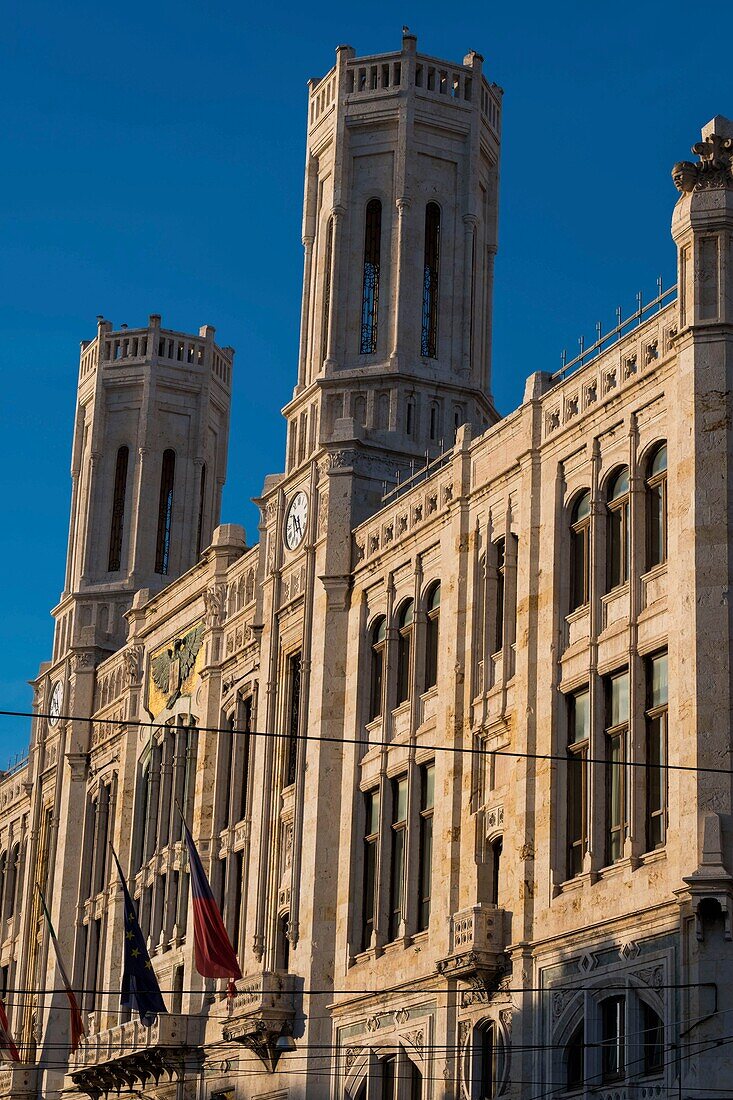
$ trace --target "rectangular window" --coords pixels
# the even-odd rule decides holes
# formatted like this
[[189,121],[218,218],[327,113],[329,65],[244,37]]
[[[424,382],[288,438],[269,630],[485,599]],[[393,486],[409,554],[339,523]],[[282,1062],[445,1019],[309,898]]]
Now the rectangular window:
[[601,1003],[601,1026],[602,1030],[601,1053],[601,1061],[602,1079],[604,1083],[616,1080],[623,1077],[625,1072],[625,996],[610,997]]
[[403,912],[407,822],[408,780],[406,776],[392,780],[391,868],[389,915],[389,940],[396,939],[402,922]]
[[668,729],[668,679],[667,652],[649,658],[646,665],[647,687],[646,732],[646,846],[649,851],[663,846],[666,838],[667,816],[667,774],[666,770]]
[[498,652],[503,648],[504,634],[504,611],[505,589],[505,543],[503,538],[495,543],[496,563],[496,594],[494,642],[494,652]]
[[376,878],[379,835],[380,795],[379,788],[365,792],[365,816],[363,898],[362,931],[361,949],[366,950],[370,947],[374,928],[374,920],[376,897]]
[[587,848],[587,787],[588,781],[587,766],[590,728],[590,714],[589,693],[587,688],[570,696],[568,703],[568,773],[567,784],[568,808],[567,831],[568,857],[568,878],[574,877],[582,872],[584,859]]
[[435,765],[432,763],[420,766],[421,795],[420,824],[418,931],[427,930],[429,923],[431,899],[434,799]]
[[606,862],[610,864],[622,859],[626,832],[626,771],[628,736],[629,702],[629,677],[628,670],[605,679],[606,725],[606,797],[607,817]]

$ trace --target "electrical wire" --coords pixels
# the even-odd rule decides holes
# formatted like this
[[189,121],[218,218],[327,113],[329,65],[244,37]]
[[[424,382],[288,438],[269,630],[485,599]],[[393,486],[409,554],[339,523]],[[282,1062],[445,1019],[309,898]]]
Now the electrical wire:
[[[340,745],[361,745],[370,748],[390,748],[394,743],[387,741],[374,741],[368,738],[346,738],[317,734],[248,730],[225,727],[195,725],[194,729],[199,733],[233,734],[289,741],[310,741]],[[430,744],[420,741],[420,750],[482,756],[492,756],[565,763],[574,762],[575,758],[567,754],[555,753],[533,753],[504,749],[488,749],[484,747],[458,746]],[[606,766],[623,767],[704,774],[733,776],[733,768],[726,768],[628,760],[610,762],[607,758],[584,757],[584,763]],[[119,726],[164,729],[165,724],[137,719],[106,719],[93,716],[67,715],[49,715],[49,713],[0,710],[0,717],[53,718],[58,721],[82,721]]]

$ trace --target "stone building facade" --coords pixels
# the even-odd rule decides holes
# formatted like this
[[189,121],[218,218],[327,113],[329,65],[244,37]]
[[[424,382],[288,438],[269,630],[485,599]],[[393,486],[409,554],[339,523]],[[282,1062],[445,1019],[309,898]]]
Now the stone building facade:
[[[236,525],[218,525],[234,354],[205,326],[197,337],[166,330],[155,315],[143,329],[115,330],[102,318],[80,361],[68,567],[51,660],[40,666],[28,761],[0,779],[0,982],[24,1063],[0,1070],[0,1095],[299,1100],[485,1100],[491,1098],[727,1096],[733,1082],[730,533],[733,318],[733,124],[719,116],[705,127],[693,161],[676,165],[672,232],[679,256],[679,283],[556,376],[539,370],[528,379],[522,406],[500,420],[491,399],[491,297],[496,239],[501,93],[472,52],[458,65],[422,55],[407,31],[400,52],[360,58],[341,46],[332,71],[309,84],[301,341],[284,472],[265,479],[256,544]],[[175,804],[183,805],[245,975],[234,998],[194,971],[188,871]],[[121,855],[168,1010],[151,1028],[121,1012],[122,900],[107,842]],[[70,1057],[68,1015],[33,882],[44,884],[89,1034]]]

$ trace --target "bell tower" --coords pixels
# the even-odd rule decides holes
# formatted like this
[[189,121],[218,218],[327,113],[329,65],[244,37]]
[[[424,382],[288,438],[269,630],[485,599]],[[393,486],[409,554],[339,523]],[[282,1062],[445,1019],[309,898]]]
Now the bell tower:
[[61,601],[53,613],[56,620],[54,661],[74,645],[92,645],[114,649],[125,643],[126,625],[123,618],[135,591],[144,588],[157,591],[195,564],[218,522],[226,468],[233,350],[216,346],[213,326],[203,326],[196,337],[162,328],[160,315],[152,315],[146,328],[113,330],[112,323],[99,317],[96,339],[82,342],[72,460],[72,499],[66,575]]
[[457,427],[467,422],[477,433],[497,419],[491,394],[491,305],[497,233],[497,196],[502,92],[483,77],[481,56],[471,51],[459,65],[419,54],[415,36],[404,30],[401,51],[358,58],[351,47],[338,47],[335,67],[320,80],[310,80],[303,225],[304,267],[298,383],[285,412],[288,422],[287,472],[296,469],[320,445],[354,439],[367,449],[392,455],[397,469],[452,445]]

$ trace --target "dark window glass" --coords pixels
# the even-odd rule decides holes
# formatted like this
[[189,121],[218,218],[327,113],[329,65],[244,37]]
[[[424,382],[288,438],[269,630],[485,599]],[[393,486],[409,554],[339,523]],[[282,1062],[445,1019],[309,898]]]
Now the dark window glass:
[[382,203],[378,200],[373,198],[367,205],[365,215],[365,228],[361,330],[360,353],[365,354],[375,353],[377,346],[379,282],[380,264],[381,227]]
[[403,605],[398,616],[397,672],[397,691],[396,702],[398,706],[410,698],[411,690],[411,648],[414,613],[414,605],[412,600],[408,600]]
[[627,582],[629,574],[630,542],[629,503],[629,472],[627,467],[623,467],[614,475],[609,484],[608,495],[608,541],[607,556],[608,590]]
[[366,950],[370,947],[374,928],[374,919],[376,896],[376,875],[379,837],[380,795],[378,788],[365,794],[364,876],[363,885],[363,909],[361,949]]
[[383,1059],[381,1063],[381,1100],[396,1100],[397,1078],[397,1059],[395,1054]]
[[425,691],[436,685],[437,679],[439,636],[440,602],[441,592],[440,584],[436,583],[429,591],[427,602],[427,614],[425,660]]
[[415,1063],[410,1060],[408,1063],[408,1072],[410,1088],[409,1095],[409,1100],[422,1100],[422,1075]]
[[331,282],[332,250],[333,240],[333,219],[329,217],[326,233],[323,291],[322,324],[322,336],[321,340],[322,348],[321,359],[326,360],[328,352]]
[[437,203],[427,203],[425,221],[425,241],[421,349],[422,357],[437,358],[438,293],[440,245],[440,210]]
[[428,928],[430,915],[432,868],[433,838],[434,796],[435,768],[433,763],[420,766],[421,795],[420,826],[418,932]]
[[301,653],[299,652],[288,657],[289,701],[288,726],[288,743],[285,780],[287,786],[295,781],[298,750],[298,742],[301,690]]
[[496,566],[497,571],[496,578],[496,599],[494,625],[494,652],[499,652],[503,648],[504,632],[505,572],[505,543],[503,538],[495,542]]
[[649,569],[666,561],[667,555],[667,445],[662,443],[654,452],[648,465],[647,480],[647,563]]
[[478,1036],[480,1044],[480,1100],[493,1100],[496,1094],[497,1075],[496,1070],[496,1055],[495,1028],[491,1022],[482,1027]]
[[491,890],[491,902],[497,906],[499,903],[499,890],[500,876],[501,858],[503,850],[503,837],[498,837],[491,843],[491,852],[492,864],[491,869],[492,873]]
[[129,459],[129,450],[127,446],[118,448],[116,463],[108,562],[108,571],[112,572],[119,571],[121,564],[121,557],[124,521],[126,487]]
[[606,770],[606,794],[607,814],[606,863],[612,863],[622,859],[626,832],[626,769],[628,734],[629,700],[629,676],[627,671],[605,679],[606,727],[606,756],[608,763]]
[[590,494],[586,489],[577,500],[571,513],[571,543],[570,612],[586,604],[589,598],[590,554]]
[[668,705],[667,652],[649,658],[646,663],[647,687],[646,732],[647,773],[646,780],[646,847],[650,850],[663,846],[666,838],[667,812],[667,777]]
[[643,1073],[649,1074],[661,1071],[664,1066],[664,1026],[662,1020],[656,1012],[644,1002],[641,1002],[642,1041],[643,1055]]
[[589,708],[589,694],[587,689],[569,697],[568,778],[568,877],[572,877],[582,872],[587,843],[587,767],[590,717]]
[[173,450],[167,448],[163,453],[159,505],[158,526],[157,531],[155,572],[162,575],[167,575],[169,570],[171,530],[174,490],[175,468],[175,454]]
[[202,464],[199,491],[199,502],[197,532],[197,543],[196,556],[199,557],[203,548],[202,544],[203,536],[204,513],[205,507],[206,477],[206,464]]
[[369,722],[382,715],[383,699],[384,657],[385,653],[386,621],[383,616],[375,622],[371,632],[371,658],[370,681],[369,714]]
[[625,996],[619,996],[605,999],[601,1005],[601,1071],[603,1083],[623,1078],[625,1071]]
[[397,937],[402,920],[403,912],[405,865],[407,826],[407,808],[408,782],[406,776],[392,781],[391,870],[389,910],[389,937],[391,941]]
[[565,1082],[568,1089],[583,1087],[585,1076],[585,1048],[584,1027],[581,1023],[571,1037],[567,1045],[565,1053]]

